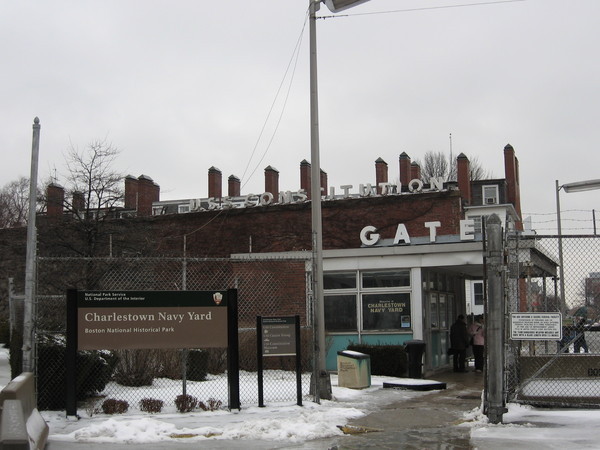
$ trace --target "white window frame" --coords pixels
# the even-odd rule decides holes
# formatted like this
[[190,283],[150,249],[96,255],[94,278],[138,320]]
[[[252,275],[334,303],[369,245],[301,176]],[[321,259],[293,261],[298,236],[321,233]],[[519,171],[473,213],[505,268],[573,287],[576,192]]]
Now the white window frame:
[[[499,190],[497,185],[483,185],[482,188],[482,199],[483,205],[498,204],[499,204]],[[491,190],[495,191],[494,192],[493,195],[487,195],[486,192]]]

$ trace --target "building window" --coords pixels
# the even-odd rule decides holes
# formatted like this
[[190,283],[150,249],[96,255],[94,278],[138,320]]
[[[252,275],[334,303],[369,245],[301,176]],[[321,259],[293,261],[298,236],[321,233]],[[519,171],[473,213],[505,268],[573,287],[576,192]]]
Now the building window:
[[325,306],[325,327],[328,332],[389,331],[408,331],[412,327],[411,314],[410,270],[391,270],[387,271],[368,271],[330,272],[324,274]]
[[366,272],[362,274],[362,288],[381,288],[404,287],[410,286],[410,273],[407,269],[402,271],[392,272],[387,271],[377,272]]
[[179,204],[178,207],[178,212],[179,214],[186,213],[190,212],[190,207],[189,203],[187,204]]
[[396,330],[402,328],[409,328],[411,323],[410,308],[410,293],[395,293],[393,294],[364,294],[362,297],[362,329],[367,331],[378,330]]
[[498,189],[498,185],[488,185],[482,187],[483,193],[483,205],[494,204],[498,204],[499,202]]
[[479,281],[477,282],[473,282],[473,297],[474,305],[481,305],[481,307],[484,303],[484,301],[483,282]]
[[357,320],[356,295],[348,294],[350,295],[324,295],[325,329],[331,332],[357,332]]
[[343,272],[341,273],[330,273],[324,274],[324,290],[341,289],[356,289],[356,272]]

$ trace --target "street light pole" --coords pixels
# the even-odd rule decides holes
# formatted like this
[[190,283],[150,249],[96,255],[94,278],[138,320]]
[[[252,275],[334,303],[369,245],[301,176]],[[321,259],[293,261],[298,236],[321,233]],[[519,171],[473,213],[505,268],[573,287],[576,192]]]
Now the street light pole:
[[558,180],[555,180],[556,197],[557,219],[558,242],[559,264],[559,281],[561,301],[565,308],[565,311],[560,311],[564,313],[566,312],[565,285],[564,284],[563,250],[562,233],[561,221],[560,196],[560,191],[561,187]]
[[316,371],[313,376],[315,385],[315,396],[318,403],[320,398],[331,400],[331,385],[329,381],[326,366],[325,323],[323,285],[323,263],[321,195],[319,133],[318,104],[316,29],[316,12],[320,7],[320,0],[309,0],[309,33],[310,69],[310,112],[311,134],[311,212],[313,259],[313,278],[314,332],[316,336],[315,344],[316,362]]
[[[318,103],[316,24],[316,13],[320,8],[321,0],[309,0],[309,41],[310,63],[310,112],[311,134],[311,214],[313,257],[312,273],[313,279],[313,296],[314,318],[313,329],[316,336],[315,343],[316,364],[313,375],[315,400],[332,398],[331,385],[326,365],[325,324],[323,283],[323,252],[322,229],[321,192]],[[324,0],[326,6],[334,13],[353,7],[368,0]]]

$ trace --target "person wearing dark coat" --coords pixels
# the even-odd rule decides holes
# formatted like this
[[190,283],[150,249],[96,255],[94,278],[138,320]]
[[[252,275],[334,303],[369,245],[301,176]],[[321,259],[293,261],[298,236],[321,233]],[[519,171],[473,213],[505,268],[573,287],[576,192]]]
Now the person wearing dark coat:
[[466,372],[466,351],[469,345],[470,339],[470,335],[468,331],[466,321],[464,315],[460,314],[450,329],[450,340],[453,357],[453,364],[454,372]]

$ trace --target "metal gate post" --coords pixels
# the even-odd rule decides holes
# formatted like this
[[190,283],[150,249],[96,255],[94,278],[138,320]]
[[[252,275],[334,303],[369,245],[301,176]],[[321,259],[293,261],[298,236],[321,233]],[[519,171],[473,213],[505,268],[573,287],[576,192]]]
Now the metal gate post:
[[486,256],[488,283],[488,301],[487,336],[486,340],[488,360],[487,370],[486,374],[488,391],[485,396],[487,400],[487,415],[490,422],[496,424],[501,423],[503,414],[507,412],[503,392],[504,368],[503,360],[505,308],[503,282],[503,240],[501,219],[494,213],[487,221],[486,229],[487,243],[487,252]]

